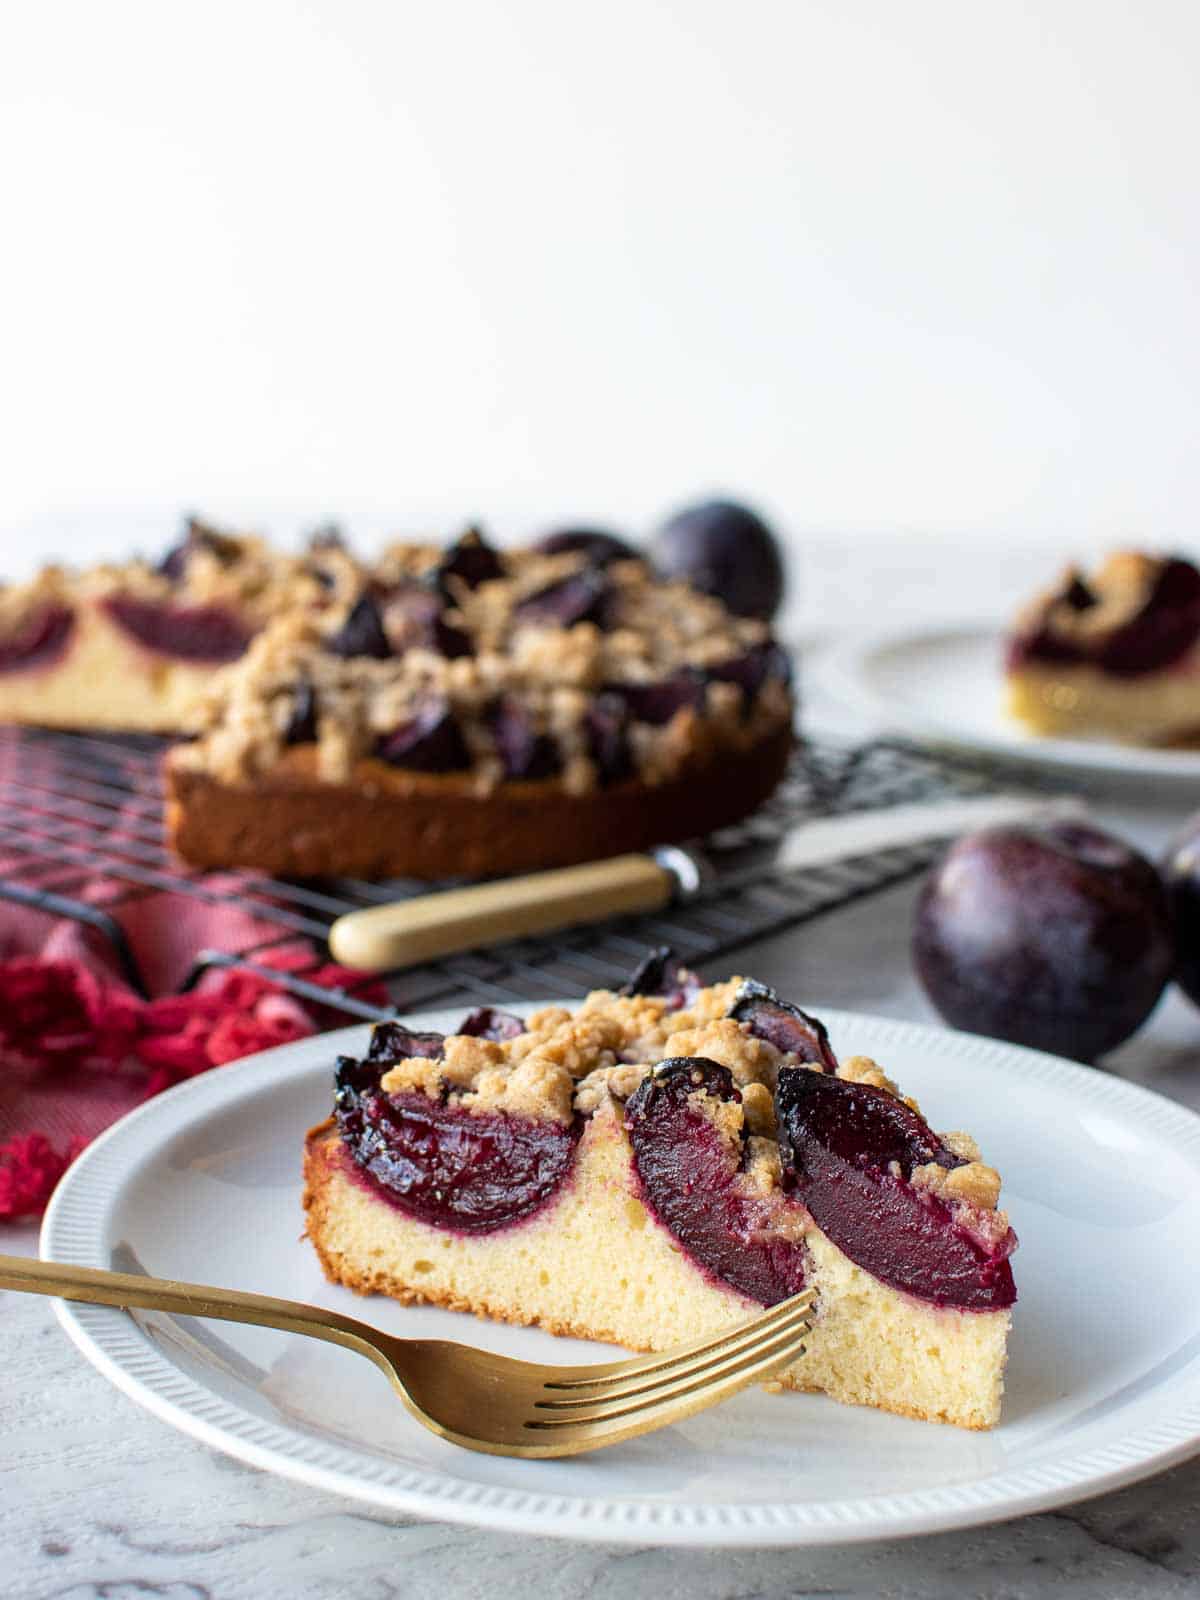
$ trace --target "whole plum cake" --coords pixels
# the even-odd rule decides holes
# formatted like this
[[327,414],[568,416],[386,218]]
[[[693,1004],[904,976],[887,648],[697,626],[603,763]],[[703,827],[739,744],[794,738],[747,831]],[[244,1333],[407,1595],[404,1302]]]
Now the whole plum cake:
[[986,1429],[998,1420],[1014,1283],[1009,1259],[1017,1241],[998,1203],[1000,1180],[966,1133],[937,1133],[869,1058],[839,1059],[821,1022],[761,985],[736,978],[707,987],[659,951],[617,992],[593,992],[575,1013],[552,1006],[521,1019],[491,1009],[470,1014],[455,1035],[415,1034],[400,1023],[379,1024],[366,1057],[338,1061],[333,1116],[309,1134],[304,1157],[307,1233],[330,1280],[357,1290],[435,1304],[643,1350],[659,1350],[736,1323],[810,1286],[817,1290],[816,1320],[806,1353],[785,1375],[783,1385],[928,1420]]
[[198,866],[255,866],[278,874],[445,877],[521,871],[588,860],[707,833],[753,811],[779,782],[791,751],[793,706],[788,659],[762,620],[740,617],[685,582],[665,580],[614,538],[579,529],[548,537],[532,548],[496,550],[473,529],[446,550],[399,545],[386,552],[355,593],[282,615],[256,636],[244,656],[217,677],[193,720],[196,741],[173,750],[167,768],[169,834],[178,853]]
[[1097,737],[1144,745],[1192,742],[1200,732],[1200,570],[1187,559],[1128,551],[1111,555],[1090,575],[1073,568],[1023,612],[1007,646],[1006,697],[1009,714],[1038,735]]
[[326,537],[303,555],[284,555],[254,536],[225,534],[193,520],[186,525],[183,537],[156,563],[139,560],[76,571],[52,565],[28,583],[0,587],[0,721],[119,731],[180,732],[218,669],[239,659],[267,620],[287,610],[311,611],[355,590],[358,568],[344,550]]

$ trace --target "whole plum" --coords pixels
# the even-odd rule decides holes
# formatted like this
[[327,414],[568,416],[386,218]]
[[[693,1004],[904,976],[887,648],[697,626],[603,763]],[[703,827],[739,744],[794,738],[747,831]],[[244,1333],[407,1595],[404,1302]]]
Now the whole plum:
[[1169,849],[1163,869],[1173,917],[1176,945],[1176,976],[1182,990],[1195,1005],[1200,1006],[1200,812],[1188,820]]
[[651,553],[655,565],[665,576],[684,579],[697,588],[722,600],[735,614],[769,620],[777,612],[784,593],[784,564],[776,537],[757,513],[733,501],[715,500],[682,509],[664,523],[655,538]]
[[1091,1062],[1135,1033],[1156,1005],[1173,971],[1174,958],[1167,893],[1152,863],[1122,840],[1081,822],[1054,822],[1041,825],[991,827],[959,839],[928,878],[918,902],[913,932],[913,957],[918,976],[938,1012],[955,1027]]

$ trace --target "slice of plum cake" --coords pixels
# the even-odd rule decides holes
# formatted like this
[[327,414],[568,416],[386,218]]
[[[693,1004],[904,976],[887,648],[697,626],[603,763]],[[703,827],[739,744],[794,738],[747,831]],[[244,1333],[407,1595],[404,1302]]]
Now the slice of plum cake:
[[1000,1179],[965,1133],[938,1135],[877,1065],[863,1056],[839,1061],[822,1024],[760,984],[735,978],[706,988],[659,951],[620,992],[596,991],[573,1013],[550,1006],[523,1020],[490,1009],[471,1013],[456,1035],[415,1034],[396,1021],[377,1025],[365,1059],[339,1058],[333,1118],[311,1131],[305,1149],[306,1231],[330,1280],[364,1293],[377,1292],[643,1350],[659,1350],[735,1323],[808,1287],[816,1289],[816,1318],[807,1350],[782,1385],[928,1420],[986,1429],[998,1421],[1014,1284],[1009,1258],[1017,1241],[998,1202]]

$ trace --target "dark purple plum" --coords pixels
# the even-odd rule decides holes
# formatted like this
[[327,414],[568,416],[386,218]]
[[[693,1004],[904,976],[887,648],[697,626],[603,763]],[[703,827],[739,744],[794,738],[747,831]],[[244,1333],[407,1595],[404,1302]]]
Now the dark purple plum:
[[513,621],[517,625],[570,627],[583,622],[590,622],[603,629],[607,627],[615,592],[602,574],[591,568],[569,576],[522,600],[515,609]]
[[680,963],[672,948],[666,945],[650,949],[616,993],[626,997],[645,995],[667,997],[669,1010],[679,1010],[692,1003],[704,987],[699,977]]
[[800,1067],[782,1068],[775,1100],[785,1192],[803,1203],[820,1229],[849,1259],[884,1283],[938,1305],[973,1311],[1004,1310],[1017,1298],[1008,1259],[1017,1243],[1011,1231],[1000,1241],[982,1240],[946,1203],[909,1182],[914,1168],[932,1161],[952,1169],[963,1162],[943,1145],[919,1114],[885,1091]]
[[141,646],[158,654],[183,660],[217,664],[236,660],[244,653],[252,637],[251,631],[234,613],[219,605],[174,606],[118,594],[104,599],[103,609],[110,619]]
[[365,657],[381,660],[389,659],[393,655],[392,647],[384,627],[378,602],[374,596],[365,592],[360,594],[338,630],[326,638],[325,647],[329,652],[344,658]]
[[474,589],[484,582],[503,577],[505,568],[499,554],[486,540],[478,528],[469,528],[446,552],[431,576],[435,586],[447,602],[452,603],[457,599],[456,585],[460,584],[468,589]]
[[642,684],[610,684],[605,692],[620,696],[634,720],[657,726],[665,725],[679,712],[685,710],[703,711],[705,701],[705,685],[703,675],[694,669],[684,668],[669,678]]
[[591,700],[585,713],[585,723],[589,754],[595,764],[600,783],[605,786],[621,783],[633,775],[634,768],[633,754],[629,736],[630,715],[624,699],[618,694],[601,693]]
[[31,671],[52,665],[66,653],[74,628],[74,611],[64,606],[46,605],[25,620],[17,631],[0,640],[0,674]]
[[569,553],[583,555],[592,566],[602,567],[621,560],[639,559],[639,552],[627,542],[608,532],[589,528],[570,528],[555,531],[542,537],[534,548],[545,554],[553,555]]
[[717,681],[733,683],[743,691],[747,712],[767,679],[774,679],[786,685],[791,681],[791,663],[785,651],[774,640],[750,647],[744,654],[731,657],[708,668],[709,677]]
[[784,565],[778,542],[766,523],[749,508],[731,501],[715,500],[684,508],[666,521],[657,534],[651,551],[655,566],[667,577],[682,579],[723,601],[734,614],[769,619],[778,611],[785,587]]
[[402,1211],[432,1225],[463,1233],[487,1233],[517,1223],[544,1206],[570,1174],[581,1127],[493,1112],[472,1112],[413,1091],[389,1096],[378,1087],[384,1063],[340,1057],[338,1062],[335,1115],[345,1150],[376,1191]]
[[699,1092],[723,1102],[741,1100],[728,1069],[704,1057],[665,1060],[638,1087],[625,1107],[625,1124],[645,1205],[710,1276],[767,1307],[803,1290],[805,1279],[803,1247],[790,1239],[765,1234],[763,1206],[740,1181],[743,1169],[716,1128],[689,1099]]
[[514,696],[504,696],[493,704],[487,718],[506,778],[534,780],[553,776],[561,770],[561,759],[557,744],[550,736],[537,731],[531,713]]
[[480,1007],[468,1014],[459,1027],[458,1032],[464,1035],[479,1037],[498,1042],[517,1037],[525,1032],[525,1022],[514,1014],[492,1007]]
[[378,741],[375,753],[385,763],[406,770],[439,773],[463,771],[471,765],[470,754],[456,719],[442,700],[432,698],[420,705],[408,720]]
[[838,1064],[824,1024],[789,1002],[783,1001],[773,989],[754,980],[746,980],[739,989],[729,1015],[743,1024],[750,1033],[786,1053],[795,1055],[800,1061],[820,1066],[829,1071],[836,1071]]
[[1182,990],[1195,1005],[1200,1006],[1200,812],[1187,821],[1170,846],[1162,869],[1169,897],[1174,933],[1176,956],[1175,976]]
[[1157,1003],[1172,973],[1174,957],[1166,890],[1150,861],[1118,838],[1080,822],[989,828],[957,840],[927,880],[918,903],[913,932],[913,957],[917,973],[933,1005],[953,1026],[1088,1061],[1116,1047],[1139,1028]]
[[301,680],[297,685],[293,698],[292,709],[284,733],[284,743],[288,746],[315,742],[318,736],[316,695],[312,685],[308,680]]
[[437,1060],[443,1056],[445,1036],[439,1033],[414,1031],[398,1020],[389,1020],[377,1024],[372,1031],[367,1060],[372,1063],[389,1065],[416,1057]]
[[410,582],[391,592],[382,602],[386,630],[394,648],[400,650],[419,647],[432,650],[450,660],[474,654],[473,640],[464,630],[448,622],[444,614],[444,603],[437,591],[423,584]]

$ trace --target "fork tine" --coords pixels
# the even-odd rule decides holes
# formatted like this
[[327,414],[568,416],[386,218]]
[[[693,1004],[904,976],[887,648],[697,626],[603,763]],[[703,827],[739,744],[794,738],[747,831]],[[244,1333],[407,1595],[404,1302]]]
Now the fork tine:
[[686,1360],[677,1359],[648,1370],[640,1369],[609,1381],[586,1393],[576,1389],[560,1394],[552,1379],[545,1384],[547,1394],[538,1402],[539,1408],[568,1412],[633,1398],[704,1374],[740,1357],[752,1357],[768,1340],[775,1341],[796,1331],[807,1331],[811,1325],[811,1296],[798,1303],[789,1302],[790,1310],[782,1317],[758,1319],[738,1330],[739,1337],[725,1340],[696,1352]]
[[609,1397],[596,1397],[591,1403],[536,1400],[534,1410],[545,1413],[525,1426],[548,1428],[586,1427],[611,1421],[615,1422],[693,1398],[704,1397],[703,1403],[752,1381],[762,1369],[776,1370],[786,1365],[802,1351],[812,1324],[805,1314],[800,1319],[747,1348],[701,1368],[686,1370],[661,1382]]
[[546,1390],[584,1393],[584,1398],[601,1398],[634,1380],[668,1372],[743,1347],[747,1343],[761,1338],[779,1324],[790,1321],[795,1312],[811,1310],[815,1294],[810,1288],[780,1303],[748,1322],[730,1327],[715,1335],[709,1334],[665,1352],[657,1352],[642,1358],[573,1369],[563,1369],[545,1382]]

